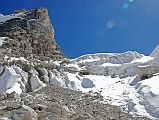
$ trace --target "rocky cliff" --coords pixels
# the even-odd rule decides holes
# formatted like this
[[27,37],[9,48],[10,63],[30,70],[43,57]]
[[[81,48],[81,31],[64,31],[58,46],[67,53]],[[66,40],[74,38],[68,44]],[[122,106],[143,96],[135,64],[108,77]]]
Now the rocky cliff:
[[56,59],[60,59],[64,57],[62,52],[60,48],[56,43],[54,37],[54,30],[52,25],[48,14],[48,10],[44,8],[39,8],[41,9],[24,10],[20,10],[16,11],[12,14],[7,16],[0,16],[1,17],[0,24],[0,37],[2,37],[5,39],[5,43],[0,47],[4,48],[8,48],[5,50],[5,54],[7,54],[11,56],[19,56],[24,57],[29,59],[31,58],[35,58],[43,60],[50,59],[48,58]]

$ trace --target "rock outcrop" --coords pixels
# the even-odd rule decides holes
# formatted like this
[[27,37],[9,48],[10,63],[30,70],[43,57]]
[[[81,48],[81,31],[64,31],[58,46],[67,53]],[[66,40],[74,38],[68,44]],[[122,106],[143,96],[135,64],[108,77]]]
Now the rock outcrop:
[[0,16],[2,18],[3,18],[0,22],[0,37],[6,38],[5,39],[5,43],[0,47],[3,48],[7,48],[7,50],[5,50],[5,53],[11,56],[19,56],[24,57],[30,59],[35,58],[43,60],[46,60],[50,58],[53,59],[60,59],[64,57],[64,56],[59,46],[55,43],[54,36],[54,30],[51,23],[50,19],[48,15],[48,10],[44,8],[39,8],[41,9],[23,10],[15,11],[14,13],[9,16]]
[[157,66],[138,66],[138,67],[137,71],[138,69],[138,74],[142,80],[150,78],[155,74],[157,74],[159,71],[159,67]]

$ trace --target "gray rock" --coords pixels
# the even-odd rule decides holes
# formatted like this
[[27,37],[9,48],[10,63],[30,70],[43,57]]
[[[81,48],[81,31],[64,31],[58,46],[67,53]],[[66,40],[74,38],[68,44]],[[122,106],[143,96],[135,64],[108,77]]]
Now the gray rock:
[[15,101],[20,102],[21,100],[20,95],[14,91],[15,92],[10,93],[7,93],[7,98],[10,99],[11,99]]
[[7,96],[3,91],[1,92],[0,93],[0,101],[1,101],[7,98]]
[[16,109],[21,107],[23,105],[19,102],[13,101],[7,101],[6,104],[7,109]]
[[47,118],[48,114],[52,114],[47,112],[43,110],[41,111],[39,111],[38,114],[38,119],[42,120],[47,119],[49,118]]
[[[4,66],[0,65],[0,76],[3,74],[4,70]],[[2,61],[3,61],[3,60],[2,59]]]
[[38,120],[38,116],[36,112],[31,108],[28,106],[23,105],[20,109],[17,109],[13,111],[12,112],[11,110],[12,114],[11,118],[14,120]]
[[94,82],[87,78],[84,78],[81,84],[82,84],[82,87],[87,88],[93,88],[95,85],[92,83]]
[[138,66],[138,69],[137,69],[139,77],[141,78],[141,80],[147,79],[153,76],[153,74],[155,74],[159,72],[159,66]]
[[30,78],[29,80],[31,87],[31,91],[37,90],[45,86],[45,84],[40,80],[38,76],[33,74]]
[[28,111],[24,112],[24,115],[23,120],[38,120],[38,116],[37,113],[30,108],[26,106],[25,109]]
[[49,79],[48,75],[49,77],[48,71],[44,68],[37,68],[39,69],[35,69],[38,71],[39,75],[39,77],[41,80],[42,81],[45,83],[49,83]]
[[10,118],[11,116],[11,112],[6,110],[0,110],[0,117],[5,118]]

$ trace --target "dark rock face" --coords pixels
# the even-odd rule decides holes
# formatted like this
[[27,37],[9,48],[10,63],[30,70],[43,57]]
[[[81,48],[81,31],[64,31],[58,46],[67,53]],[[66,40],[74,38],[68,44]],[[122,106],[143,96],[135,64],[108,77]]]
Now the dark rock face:
[[23,10],[15,11],[12,15],[12,16],[16,16],[2,23],[0,23],[0,37],[7,37],[10,39],[8,43],[1,46],[3,47],[7,46],[6,47],[10,49],[11,49],[11,53],[7,53],[16,56],[20,56],[22,57],[29,58],[33,57],[38,59],[45,60],[49,58],[56,59],[60,59],[64,57],[62,52],[61,51],[59,46],[55,43],[54,36],[54,30],[51,23],[50,19],[48,15],[48,10],[43,8],[39,8],[41,9]]

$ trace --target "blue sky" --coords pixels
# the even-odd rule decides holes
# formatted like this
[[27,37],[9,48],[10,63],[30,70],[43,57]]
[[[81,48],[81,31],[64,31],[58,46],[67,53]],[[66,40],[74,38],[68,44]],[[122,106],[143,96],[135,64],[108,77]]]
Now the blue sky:
[[71,58],[77,57],[84,54],[93,53],[101,53],[115,52],[119,53],[132,50],[148,55],[154,48],[159,42],[159,13],[158,15],[159,7],[159,0],[0,0],[0,14],[11,14],[14,10],[23,8],[28,9],[42,7],[48,8],[50,17],[54,27],[55,31],[55,37],[56,41],[61,47],[65,55]]

